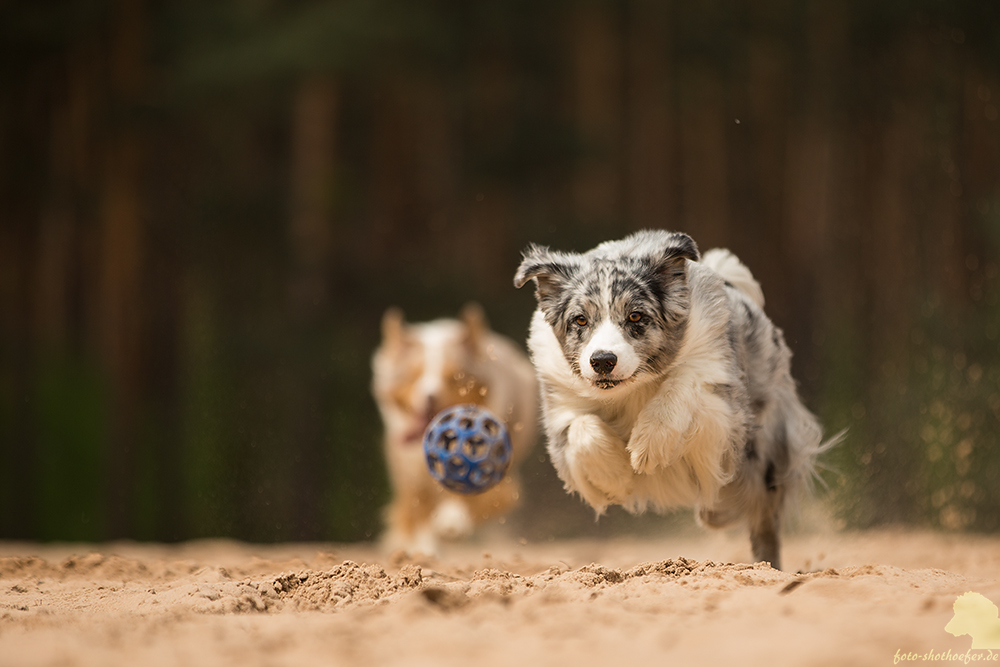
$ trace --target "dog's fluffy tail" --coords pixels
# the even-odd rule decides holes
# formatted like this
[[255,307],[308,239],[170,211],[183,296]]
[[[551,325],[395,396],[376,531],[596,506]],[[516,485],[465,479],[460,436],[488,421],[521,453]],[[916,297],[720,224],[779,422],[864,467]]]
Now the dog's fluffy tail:
[[746,295],[759,307],[763,309],[765,301],[761,287],[747,267],[732,253],[725,249],[717,248],[708,251],[702,257],[701,262],[718,273],[727,281]]

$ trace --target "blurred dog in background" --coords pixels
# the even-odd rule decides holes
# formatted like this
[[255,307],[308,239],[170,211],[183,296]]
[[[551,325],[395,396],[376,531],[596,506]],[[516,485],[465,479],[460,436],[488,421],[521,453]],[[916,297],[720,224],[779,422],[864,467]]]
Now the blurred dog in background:
[[[441,539],[456,539],[469,536],[478,524],[492,517],[501,517],[512,509],[520,495],[516,469],[534,443],[537,427],[537,386],[534,370],[525,353],[511,340],[490,330],[480,306],[471,303],[464,308],[459,318],[410,324],[398,308],[387,309],[382,322],[382,341],[373,358],[373,393],[385,427],[384,447],[393,496],[385,515],[387,529],[383,540],[387,546],[434,554]],[[445,407],[471,402],[491,410],[507,424],[513,451],[510,472],[497,486],[479,495],[461,495],[445,490],[428,474],[421,440],[430,421]]]

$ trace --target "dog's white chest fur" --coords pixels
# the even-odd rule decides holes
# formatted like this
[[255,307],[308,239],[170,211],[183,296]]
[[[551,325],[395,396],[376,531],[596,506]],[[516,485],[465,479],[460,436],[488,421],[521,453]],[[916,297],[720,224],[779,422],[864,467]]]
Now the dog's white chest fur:
[[540,380],[546,388],[544,403],[545,426],[550,435],[549,444],[562,442],[555,434],[564,431],[569,435],[564,446],[549,447],[553,462],[568,491],[577,492],[600,513],[610,504],[620,504],[636,512],[651,504],[659,510],[680,506],[713,505],[721,487],[733,478],[736,445],[745,427],[735,409],[716,394],[713,387],[734,381],[719,362],[720,351],[707,344],[713,337],[695,329],[688,332],[679,361],[662,376],[605,391],[596,388],[572,371],[549,324],[539,310],[532,319],[528,343]]

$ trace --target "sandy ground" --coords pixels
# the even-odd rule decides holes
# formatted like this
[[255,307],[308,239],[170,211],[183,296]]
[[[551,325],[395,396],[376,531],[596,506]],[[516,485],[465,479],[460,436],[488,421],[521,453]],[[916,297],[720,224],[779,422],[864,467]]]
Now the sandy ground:
[[300,544],[262,546],[215,540],[166,546],[128,543],[48,545],[0,543],[0,665],[429,665],[503,665],[891,665],[906,662],[934,663],[961,653],[960,661],[1000,662],[1000,651],[971,651],[971,638],[945,632],[956,596],[972,590],[1000,603],[1000,538],[906,532],[792,536],[785,544],[786,573],[749,563],[745,536],[725,533],[657,539],[614,539],[526,543],[522,540],[493,540],[449,547],[437,558],[382,553],[374,545]]

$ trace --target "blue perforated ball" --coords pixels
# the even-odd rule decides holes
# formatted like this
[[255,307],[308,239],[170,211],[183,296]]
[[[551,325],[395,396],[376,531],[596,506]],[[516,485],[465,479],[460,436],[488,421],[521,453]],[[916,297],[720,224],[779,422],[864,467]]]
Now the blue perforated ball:
[[427,464],[432,477],[451,491],[466,494],[482,493],[500,482],[510,466],[512,449],[507,429],[503,422],[490,411],[474,404],[463,404],[444,409],[431,421],[424,434],[423,445]]

